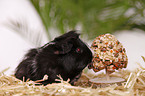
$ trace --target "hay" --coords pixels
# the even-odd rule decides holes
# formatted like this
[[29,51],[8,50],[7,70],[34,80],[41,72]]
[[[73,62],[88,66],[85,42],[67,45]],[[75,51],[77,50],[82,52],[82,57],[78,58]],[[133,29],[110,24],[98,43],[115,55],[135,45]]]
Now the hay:
[[[99,76],[103,76],[105,74],[95,75],[95,76],[91,74],[85,74],[83,73],[82,77],[76,82],[76,86],[72,86],[67,82],[69,81],[63,81],[63,80],[59,75],[61,83],[55,83],[46,85],[48,86],[38,85],[34,85],[37,83],[32,81],[27,80],[27,82],[24,82],[17,79],[13,76],[8,76],[2,73],[4,72],[4,71],[0,73],[0,96],[21,96],[25,95],[26,96],[32,95],[30,96],[49,96],[47,95],[54,96],[94,96],[135,96],[145,96],[145,68],[142,68],[142,67],[133,72],[130,72],[126,70],[121,70],[111,75],[114,76],[121,77],[127,80],[126,81],[126,82],[120,84],[122,85],[115,84],[111,84],[107,86],[109,87],[92,87],[95,85],[92,83],[88,84],[88,81],[90,78],[94,78]],[[83,79],[86,78],[88,79]]]

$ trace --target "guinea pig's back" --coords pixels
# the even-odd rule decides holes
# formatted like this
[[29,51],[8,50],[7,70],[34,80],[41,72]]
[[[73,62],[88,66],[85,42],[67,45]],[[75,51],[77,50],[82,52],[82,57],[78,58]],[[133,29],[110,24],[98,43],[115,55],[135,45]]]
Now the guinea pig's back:
[[32,64],[35,57],[38,53],[37,49],[32,49],[30,50],[29,50],[27,54],[26,54],[24,58],[20,63],[16,69],[16,70],[15,74],[16,78],[23,80],[23,77],[25,77],[25,81],[24,79],[25,82],[29,77],[30,79],[30,74],[29,74],[31,70],[32,72],[32,68],[31,64]]

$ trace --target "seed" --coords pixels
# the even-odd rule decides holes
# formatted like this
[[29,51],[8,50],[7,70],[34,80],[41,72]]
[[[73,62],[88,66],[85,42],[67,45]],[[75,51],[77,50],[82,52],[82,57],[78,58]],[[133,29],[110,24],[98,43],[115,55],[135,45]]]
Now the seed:
[[111,68],[116,69],[118,69],[114,66]]
[[113,66],[114,64],[117,69],[119,67],[119,63],[117,62],[113,62]]
[[98,49],[98,45],[93,45],[93,47],[97,47]]
[[101,48],[102,53],[103,52],[106,52],[106,48],[102,47],[104,48]]
[[89,70],[90,69],[94,68],[93,64],[92,63],[88,65]]
[[127,66],[127,61],[124,61],[123,66],[125,69]]
[[101,60],[100,58],[95,58],[95,61],[99,63]]
[[109,45],[108,48],[112,49],[114,46],[113,45]]
[[122,52],[122,48],[121,48],[117,51]]
[[106,65],[110,65],[111,64],[110,60],[105,60],[104,64]]
[[100,44],[101,43],[104,41],[100,40]]
[[116,49],[116,53],[119,53],[118,49],[117,51]]
[[125,48],[123,48],[123,51],[126,52]]
[[111,53],[113,53],[113,50],[110,50]]
[[120,42],[117,40],[116,44],[118,45]]
[[101,71],[97,69],[98,68],[94,68],[92,69],[96,72]]
[[122,70],[123,66],[122,64],[121,64],[119,64],[119,68],[121,68]]
[[113,68],[114,66],[112,64],[111,66],[107,66],[107,71],[109,71],[111,73],[115,71]]
[[99,66],[98,69],[101,70],[105,68],[104,66]]
[[119,53],[115,53],[114,56],[117,57],[119,56]]

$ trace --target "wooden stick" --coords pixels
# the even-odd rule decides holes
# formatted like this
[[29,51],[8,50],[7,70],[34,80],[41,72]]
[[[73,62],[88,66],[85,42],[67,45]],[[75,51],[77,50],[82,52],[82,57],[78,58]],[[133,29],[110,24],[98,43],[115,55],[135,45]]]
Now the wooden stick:
[[107,68],[105,68],[106,74],[106,78],[108,82],[110,80],[109,71],[108,73]]

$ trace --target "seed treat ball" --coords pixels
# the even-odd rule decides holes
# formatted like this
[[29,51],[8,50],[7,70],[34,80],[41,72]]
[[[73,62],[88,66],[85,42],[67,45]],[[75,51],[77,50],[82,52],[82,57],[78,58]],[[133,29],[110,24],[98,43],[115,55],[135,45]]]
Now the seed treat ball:
[[123,49],[123,45],[116,39],[114,35],[108,34],[104,34],[106,35],[101,35],[97,37],[96,38],[93,42],[91,46],[91,47],[94,52],[94,54],[93,63],[88,66],[89,69],[93,69],[96,73],[97,72],[101,70],[106,69],[107,72],[111,73],[115,71],[116,68],[116,70],[124,68],[128,67],[127,66],[128,60],[125,49],[124,47]]

